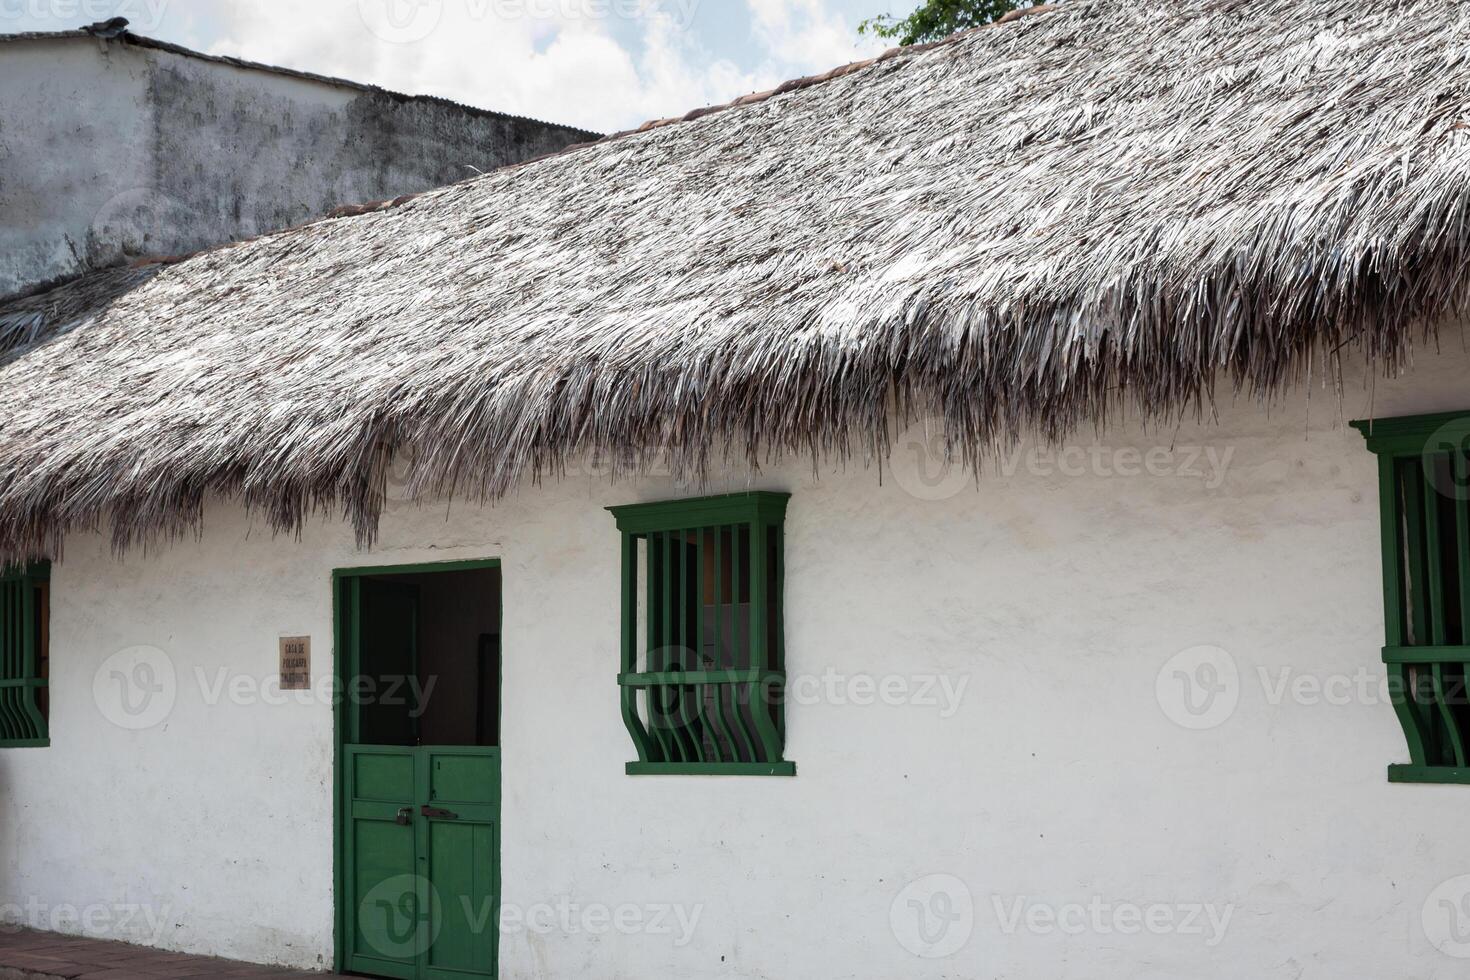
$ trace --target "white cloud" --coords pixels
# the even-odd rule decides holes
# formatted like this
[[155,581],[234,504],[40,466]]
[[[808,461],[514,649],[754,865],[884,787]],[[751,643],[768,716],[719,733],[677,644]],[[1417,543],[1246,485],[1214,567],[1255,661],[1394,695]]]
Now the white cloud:
[[408,93],[438,95],[473,105],[609,131],[733,98],[795,76],[820,71],[865,55],[873,46],[860,47],[853,29],[832,11],[827,0],[745,0],[751,17],[750,64],[713,56],[698,35],[697,5],[731,0],[314,0],[221,0],[206,50],[367,82]]
[[803,75],[818,72],[872,55],[884,46],[869,39],[858,39],[854,26],[835,12],[825,0],[745,0],[751,12],[755,38],[778,65],[804,67]]

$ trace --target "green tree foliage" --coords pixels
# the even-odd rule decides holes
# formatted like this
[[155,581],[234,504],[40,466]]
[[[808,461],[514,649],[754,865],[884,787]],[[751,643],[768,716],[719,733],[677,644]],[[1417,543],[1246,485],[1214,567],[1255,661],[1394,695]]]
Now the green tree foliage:
[[908,16],[900,18],[887,13],[864,21],[859,25],[859,32],[887,39],[896,39],[901,46],[940,39],[958,31],[992,22],[1009,11],[1025,4],[1012,0],[924,0],[920,7]]

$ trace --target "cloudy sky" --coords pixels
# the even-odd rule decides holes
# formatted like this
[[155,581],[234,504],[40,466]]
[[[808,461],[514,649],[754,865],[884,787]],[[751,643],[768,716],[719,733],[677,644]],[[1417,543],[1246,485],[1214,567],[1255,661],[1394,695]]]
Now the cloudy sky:
[[207,51],[350,78],[413,94],[434,94],[483,107],[610,131],[717,102],[864,57],[883,46],[856,34],[856,24],[874,13],[909,11],[919,0],[0,0],[0,32],[72,28],[116,15],[129,17],[134,31]]

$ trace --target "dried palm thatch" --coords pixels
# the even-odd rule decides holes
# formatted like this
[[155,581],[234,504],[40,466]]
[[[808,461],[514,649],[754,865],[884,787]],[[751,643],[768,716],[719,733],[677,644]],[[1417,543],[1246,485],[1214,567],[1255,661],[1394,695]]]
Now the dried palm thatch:
[[209,252],[170,266],[106,273],[0,308],[0,335],[11,348],[0,370],[0,552],[10,557],[58,550],[66,531],[110,524],[117,546],[198,526],[207,495],[232,495],[288,531],[315,511],[343,509],[365,544],[373,538],[392,454],[411,457],[410,494],[488,499],[583,452],[632,470],[665,449],[678,472],[697,477],[726,455],[755,464],[777,453],[885,454],[890,427],[911,413],[942,414],[956,451],[972,463],[989,447],[1031,431],[1051,438],[1126,410],[1159,420],[1208,405],[1217,376],[1263,398],[1347,349],[1392,370],[1416,339],[1467,307],[1470,200],[1470,4],[1448,0],[1168,0],[1075,0],[1060,7],[703,113],[374,209]]

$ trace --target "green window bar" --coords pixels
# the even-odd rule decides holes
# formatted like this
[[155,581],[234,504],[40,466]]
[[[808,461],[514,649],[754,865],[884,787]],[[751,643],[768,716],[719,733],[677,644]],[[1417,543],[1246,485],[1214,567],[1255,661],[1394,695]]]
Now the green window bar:
[[22,568],[13,567],[0,574],[0,747],[43,747],[49,745],[48,723],[49,627],[49,564],[37,563]]
[[1470,699],[1467,695],[1467,679],[1470,675],[1470,412],[1355,422],[1379,461],[1380,521],[1386,640],[1382,655],[1387,672],[1391,699],[1407,744],[1410,763],[1389,765],[1390,782],[1470,783]]
[[622,535],[621,670],[618,675],[622,716],[639,758],[626,766],[628,774],[795,775],[794,763],[784,759],[785,656],[783,622],[783,524],[789,494],[752,492],[722,496],[609,508]]

